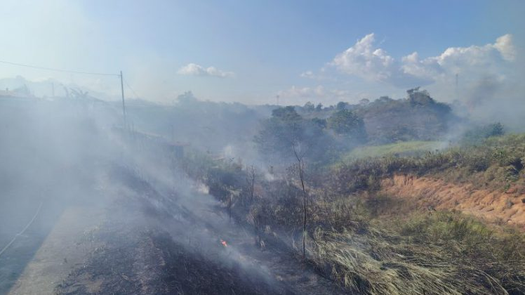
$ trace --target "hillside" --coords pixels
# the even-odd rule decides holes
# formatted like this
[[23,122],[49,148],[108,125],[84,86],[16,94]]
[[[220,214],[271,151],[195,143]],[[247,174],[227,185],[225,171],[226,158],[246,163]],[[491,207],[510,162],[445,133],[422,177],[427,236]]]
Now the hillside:
[[504,193],[500,190],[493,191],[486,189],[481,189],[470,183],[455,184],[447,182],[441,179],[428,176],[424,176],[420,177],[412,175],[395,175],[391,178],[388,178],[382,181],[380,193],[398,199],[405,204],[408,208],[397,208],[400,210],[405,210],[409,208],[413,210],[439,210],[456,211],[471,215],[492,223],[501,224],[507,224],[516,227],[525,232],[525,192],[522,187],[515,185],[510,187]]
[[[377,148],[368,153],[371,157],[352,160],[319,171],[293,164],[285,173],[275,172],[269,176],[229,160],[216,161],[199,156],[188,159],[196,169],[188,172],[209,186],[210,191],[228,207],[234,220],[252,225],[265,242],[281,241],[302,255],[322,273],[337,282],[348,291],[363,294],[449,293],[454,294],[521,294],[525,289],[525,254],[522,245],[525,240],[523,220],[525,209],[521,160],[524,156],[525,135],[509,135],[488,139],[475,145],[462,144],[439,151],[400,155],[383,153]],[[301,249],[301,231],[306,216],[305,250]]]
[[[2,104],[18,111],[3,110],[4,142],[2,157],[13,169],[3,170],[4,191],[1,239],[7,243],[15,236],[17,240],[1,259],[2,292],[31,293],[36,289],[48,294],[132,293],[152,294],[233,292],[247,294],[520,294],[525,291],[525,237],[523,229],[525,182],[525,134],[505,134],[502,124],[491,124],[471,129],[456,141],[440,142],[443,130],[432,134],[432,141],[402,141],[381,145],[364,135],[366,124],[359,110],[333,107],[326,119],[301,115],[294,107],[277,108],[265,107],[251,109],[239,104],[220,104],[186,99],[171,107],[134,101],[129,108],[130,128],[122,128],[111,103],[83,104],[89,101],[47,100],[33,98],[26,100],[3,99]],[[40,202],[44,204],[36,222],[43,228],[30,227],[31,239],[22,239],[19,233]],[[180,140],[183,153],[175,153],[172,143]],[[40,175],[53,174],[36,182],[28,171]],[[241,152],[224,148],[229,145],[247,148]],[[166,134],[176,124],[185,127]],[[9,213],[15,206],[20,219]],[[411,100],[402,100],[395,103],[407,106]],[[55,111],[62,116],[48,117],[50,111]],[[205,126],[212,126],[208,132],[198,132]],[[31,182],[32,189],[19,185]],[[57,185],[57,179],[69,185]],[[59,127],[62,132],[51,132]]]

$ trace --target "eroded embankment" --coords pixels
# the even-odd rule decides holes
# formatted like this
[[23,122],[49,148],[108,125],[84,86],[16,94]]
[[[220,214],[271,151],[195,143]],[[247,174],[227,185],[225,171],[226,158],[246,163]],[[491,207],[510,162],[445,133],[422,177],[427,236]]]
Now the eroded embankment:
[[415,206],[419,208],[433,210],[457,210],[481,218],[490,222],[499,223],[505,223],[519,228],[525,231],[525,194],[517,193],[518,189],[511,187],[506,192],[498,191],[493,191],[482,189],[477,189],[473,184],[460,184],[450,183],[437,178],[427,177],[419,177],[412,175],[394,175],[396,176],[382,180],[380,193],[389,196],[408,202],[409,206]]

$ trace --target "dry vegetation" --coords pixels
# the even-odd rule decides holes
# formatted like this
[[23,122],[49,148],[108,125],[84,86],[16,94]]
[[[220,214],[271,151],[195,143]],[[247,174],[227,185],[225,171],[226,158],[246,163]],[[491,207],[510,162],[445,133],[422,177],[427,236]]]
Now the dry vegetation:
[[[336,281],[349,290],[365,294],[524,294],[525,287],[525,236],[520,232],[505,226],[488,225],[481,221],[457,212],[412,210],[408,205],[398,204],[399,200],[378,194],[382,179],[398,174],[430,175],[454,182],[468,182],[478,186],[503,190],[523,184],[523,162],[525,155],[525,135],[511,135],[499,138],[492,138],[480,144],[458,146],[439,152],[429,152],[419,156],[405,157],[388,156],[358,160],[315,173],[307,170],[306,181],[308,190],[307,263],[324,275]],[[194,177],[200,179],[210,187],[210,192],[223,201],[237,221],[251,225],[263,240],[277,240],[288,247],[299,250],[302,222],[302,194],[296,171],[293,166],[284,173],[270,180],[260,173],[256,173],[255,183],[251,182],[250,169],[244,169],[242,163],[221,160],[215,161],[205,155],[194,154],[187,159],[191,164],[187,172]]]
[[414,214],[402,219],[377,220],[370,223],[365,232],[359,232],[347,230],[342,232],[316,229],[312,250],[312,259],[316,266],[351,290],[361,293],[372,294],[491,294],[523,293],[525,274],[524,268],[525,252],[522,248],[524,240],[520,234],[491,229],[479,222],[458,213],[438,212],[431,215],[423,215]]
[[[412,157],[398,157],[394,155],[390,155],[378,158],[363,158],[347,164],[337,166],[334,173],[329,175],[330,179],[338,188],[340,193],[350,193],[356,190],[365,189],[372,189],[380,184],[376,182],[385,177],[389,177],[395,174],[414,174],[419,176],[430,175],[452,182],[460,183],[465,182],[471,183],[478,187],[482,187],[505,190],[512,186],[521,186],[525,183],[524,179],[525,143],[525,134],[490,138],[482,143],[473,145],[463,145],[449,148],[443,151],[429,152],[423,155]],[[375,177],[372,181],[369,176]]]

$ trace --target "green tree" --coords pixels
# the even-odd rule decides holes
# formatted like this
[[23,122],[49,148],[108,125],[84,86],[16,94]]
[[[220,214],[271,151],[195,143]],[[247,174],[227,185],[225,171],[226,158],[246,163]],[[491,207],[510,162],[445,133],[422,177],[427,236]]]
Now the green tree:
[[346,109],[349,104],[345,102],[341,102],[343,101],[339,102],[336,106],[336,110],[340,111],[342,110],[346,110]]
[[333,113],[331,117],[327,121],[327,127],[332,130],[337,134],[344,135],[351,137],[351,138],[360,142],[364,141],[366,138],[366,133],[363,120],[359,117],[353,112],[348,110],[340,110]]
[[289,106],[287,107],[275,109],[272,113],[272,117],[261,122],[261,127],[254,140],[260,153],[269,160],[275,162],[289,161],[296,158],[296,152],[300,157],[304,157],[314,162],[322,162],[326,160],[332,147],[332,139],[324,130],[323,125],[326,123],[322,120],[305,120],[297,113],[293,107]]
[[306,112],[314,112],[315,110],[315,105],[313,103],[309,102],[307,102],[303,107]]
[[313,118],[311,121],[315,124],[319,126],[320,128],[325,129],[327,127],[327,123],[326,119],[317,118]]
[[281,107],[273,110],[272,113],[272,118],[274,118],[280,120],[284,122],[293,122],[302,120],[302,117],[298,114],[293,106],[287,106],[285,107]]
[[330,140],[332,138],[325,133],[322,126],[323,122],[315,120],[305,120],[297,113],[293,107],[287,107],[274,110],[270,119],[263,121],[259,134],[255,137],[255,141],[261,153],[267,157],[267,159],[276,160],[281,164],[290,164],[295,163],[292,167],[296,168],[298,173],[302,195],[302,219],[303,223],[302,232],[302,251],[303,257],[306,257],[306,247],[308,216],[308,194],[305,183],[305,179],[306,159],[310,162],[324,162],[324,159],[331,147]]
[[461,141],[464,144],[478,144],[490,137],[494,137],[501,136],[505,134],[505,128],[501,123],[498,122],[494,123],[475,127],[465,132]]

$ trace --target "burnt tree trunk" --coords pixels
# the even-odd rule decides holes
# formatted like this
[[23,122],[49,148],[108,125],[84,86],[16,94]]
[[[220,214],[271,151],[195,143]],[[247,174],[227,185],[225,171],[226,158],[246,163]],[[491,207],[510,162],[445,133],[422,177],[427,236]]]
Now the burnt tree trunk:
[[299,176],[302,190],[303,198],[303,222],[302,245],[302,250],[303,258],[306,258],[306,246],[307,226],[307,222],[308,218],[307,213],[307,193],[305,188],[304,177],[304,162],[302,157],[300,157],[294,147],[294,153],[298,162],[298,164]]

